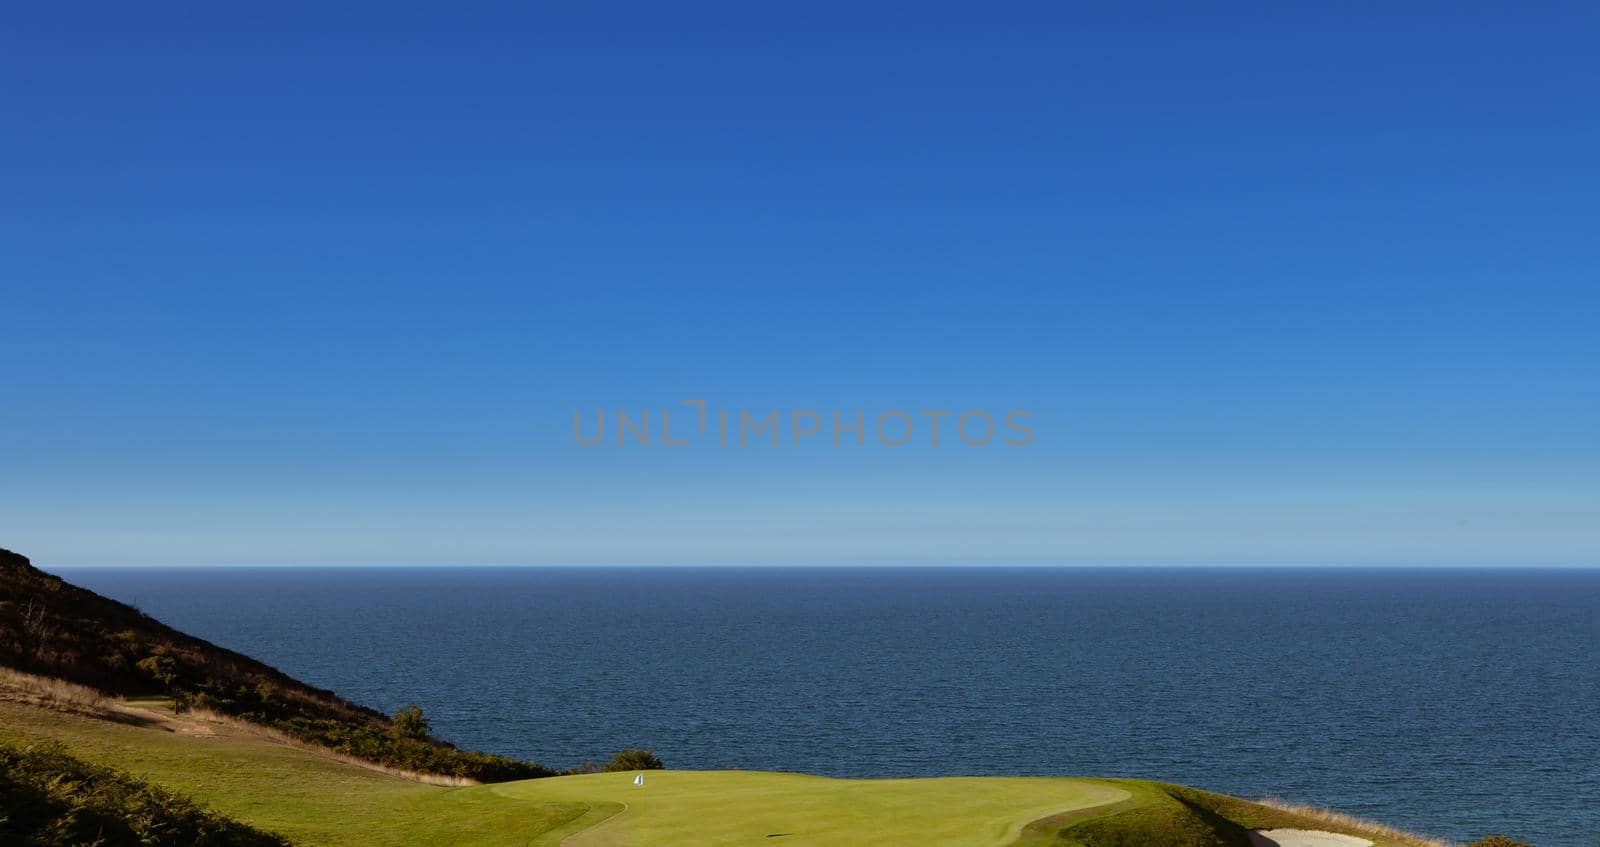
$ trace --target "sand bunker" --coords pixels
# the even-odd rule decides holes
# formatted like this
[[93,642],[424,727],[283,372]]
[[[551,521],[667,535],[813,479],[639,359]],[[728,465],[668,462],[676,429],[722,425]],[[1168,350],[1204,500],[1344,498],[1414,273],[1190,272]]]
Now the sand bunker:
[[1251,836],[1254,847],[1371,847],[1372,841],[1354,836],[1322,831],[1291,829],[1274,829],[1253,832]]

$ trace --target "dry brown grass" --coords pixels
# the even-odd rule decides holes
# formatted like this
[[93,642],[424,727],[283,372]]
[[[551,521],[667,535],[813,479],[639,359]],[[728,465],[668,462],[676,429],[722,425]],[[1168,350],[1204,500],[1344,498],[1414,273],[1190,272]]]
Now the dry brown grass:
[[113,700],[95,689],[58,679],[30,674],[8,668],[0,667],[0,697],[46,707],[101,716],[110,712]]
[[175,720],[190,720],[223,727],[237,734],[245,734],[342,762],[410,781],[438,786],[455,787],[479,785],[479,781],[464,777],[424,773],[395,768],[336,751],[324,746],[302,740],[282,731],[210,710],[190,708]]
[[166,724],[208,724],[224,728],[237,735],[249,735],[330,759],[414,782],[455,788],[483,784],[466,777],[447,777],[438,773],[421,773],[380,764],[295,738],[288,733],[208,709],[190,709],[183,714],[174,714],[131,706],[85,685],[0,667],[0,699],[93,717],[114,717],[118,714],[155,714]]
[[1263,805],[1308,818],[1345,830],[1353,830],[1378,840],[1385,840],[1415,847],[1457,847],[1453,842],[1406,832],[1384,824],[1360,818],[1330,809],[1287,801],[1273,797],[1265,797],[1256,801]]
[[[0,698],[46,708],[104,718],[114,717],[119,713],[150,714],[152,710],[130,707],[119,698],[110,697],[92,688],[59,679],[35,675],[0,666]],[[234,734],[253,736],[345,763],[415,782],[446,787],[459,787],[481,784],[471,778],[422,773],[390,767],[332,750],[326,747],[299,739],[282,731],[209,710],[191,709],[180,715],[171,715],[162,710],[155,713],[162,722],[169,724],[207,724],[224,728]]]

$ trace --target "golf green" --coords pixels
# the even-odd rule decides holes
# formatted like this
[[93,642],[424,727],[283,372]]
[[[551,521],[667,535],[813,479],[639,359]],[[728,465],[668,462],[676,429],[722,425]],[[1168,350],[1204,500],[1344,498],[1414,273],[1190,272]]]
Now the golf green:
[[596,847],[705,845],[878,845],[905,844],[998,847],[1016,842],[1026,823],[1063,812],[1114,803],[1130,797],[1127,791],[1098,781],[1057,778],[943,778],[852,780],[780,773],[665,771],[647,773],[643,785],[635,784],[635,773],[593,774],[490,786],[496,794],[537,804],[616,804],[619,808],[602,822],[566,839],[567,847]]

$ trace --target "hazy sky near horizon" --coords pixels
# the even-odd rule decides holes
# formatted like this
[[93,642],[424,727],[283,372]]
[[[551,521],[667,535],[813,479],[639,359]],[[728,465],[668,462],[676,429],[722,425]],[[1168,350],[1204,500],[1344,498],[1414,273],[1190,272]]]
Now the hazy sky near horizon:
[[[1600,12],[1591,4],[1408,4],[1392,7],[915,4],[515,4],[423,11],[394,4],[286,4],[268,8],[28,5],[11,10],[0,33],[0,220],[0,543],[45,564],[970,563],[1600,564],[1600,108]],[[650,447],[577,444],[572,415],[672,410],[675,435],[692,428],[687,399],[782,416],[783,445]],[[793,410],[865,415],[907,410],[917,425],[909,445],[832,446],[831,429],[789,444]],[[946,419],[936,448],[921,410],[1031,412],[1032,444],[963,446]]]

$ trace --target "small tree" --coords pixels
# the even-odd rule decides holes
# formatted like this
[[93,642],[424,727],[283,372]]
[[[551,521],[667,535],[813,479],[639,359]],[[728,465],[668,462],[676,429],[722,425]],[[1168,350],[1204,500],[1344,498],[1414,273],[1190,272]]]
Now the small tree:
[[430,735],[431,729],[430,721],[424,714],[422,709],[415,704],[410,704],[394,713],[391,729],[393,735],[403,738],[425,739]]
[[158,652],[136,663],[136,667],[161,684],[169,693],[173,693],[174,684],[177,678],[177,662],[158,648]]
[[261,706],[270,708],[275,705],[277,701],[277,688],[271,682],[263,681],[258,683],[255,689],[256,696]]
[[54,633],[50,625],[48,609],[35,598],[30,598],[21,611],[21,630],[25,638],[25,643],[36,659],[44,660],[48,644]]
[[611,772],[664,769],[664,764],[652,751],[645,749],[629,749],[618,752],[612,762],[605,766],[604,771]]

